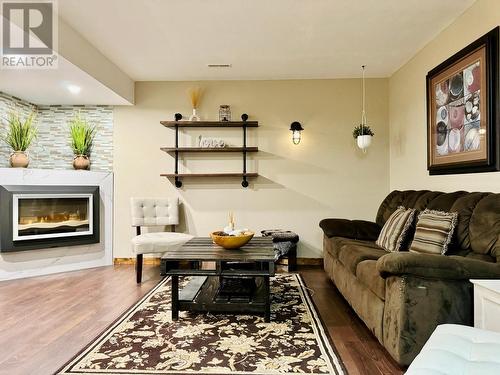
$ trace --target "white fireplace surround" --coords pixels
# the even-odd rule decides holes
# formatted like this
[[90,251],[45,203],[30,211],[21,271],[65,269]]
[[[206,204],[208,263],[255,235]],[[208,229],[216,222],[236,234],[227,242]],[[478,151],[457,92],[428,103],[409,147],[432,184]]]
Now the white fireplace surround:
[[100,243],[87,245],[82,245],[14,252],[0,252],[0,280],[8,280],[77,270],[114,264],[113,263],[113,174],[109,172],[75,171],[69,170],[54,170],[7,168],[0,168],[0,184],[5,185],[34,185],[99,186],[100,202]]

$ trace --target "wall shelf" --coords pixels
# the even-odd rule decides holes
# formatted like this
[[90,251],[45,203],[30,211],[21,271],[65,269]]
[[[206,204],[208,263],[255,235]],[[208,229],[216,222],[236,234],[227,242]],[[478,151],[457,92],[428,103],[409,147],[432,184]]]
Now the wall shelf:
[[258,121],[159,121],[162,125],[169,128],[182,127],[191,127],[195,128],[212,127],[230,128],[233,127],[258,127]]
[[196,177],[244,177],[251,178],[258,177],[258,173],[179,173],[175,174],[175,173],[170,174],[168,173],[164,173],[166,174],[161,174],[160,176],[169,178],[173,178]]
[[168,153],[181,152],[185,153],[190,152],[244,152],[242,151],[251,152],[258,152],[258,147],[228,147],[220,148],[210,147],[212,148],[204,147],[162,147],[161,150]]
[[[258,121],[164,121],[160,121],[161,125],[175,130],[175,147],[165,147],[159,148],[165,152],[171,154],[175,157],[175,169],[174,173],[169,173],[161,174],[160,176],[174,179],[176,188],[182,187],[182,183],[181,178],[190,177],[198,178],[207,177],[219,177],[223,178],[236,177],[242,178],[241,185],[246,188],[248,184],[247,178],[259,177],[257,173],[247,173],[247,153],[252,152],[258,152],[258,147],[247,147],[247,128],[253,128],[258,127]],[[183,153],[189,153],[192,152],[242,152],[243,169],[241,173],[179,173],[179,155]],[[241,128],[243,132],[243,147],[238,147],[213,148],[191,147],[179,147],[179,129],[186,128]]]

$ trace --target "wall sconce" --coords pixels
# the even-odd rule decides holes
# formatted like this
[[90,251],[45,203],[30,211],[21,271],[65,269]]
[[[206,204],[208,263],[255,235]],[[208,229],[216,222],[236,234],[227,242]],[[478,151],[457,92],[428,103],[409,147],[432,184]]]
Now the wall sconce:
[[292,122],[290,127],[290,131],[292,131],[292,140],[295,145],[299,144],[301,140],[301,131],[303,131],[304,130],[301,124],[300,123],[295,121],[296,122]]

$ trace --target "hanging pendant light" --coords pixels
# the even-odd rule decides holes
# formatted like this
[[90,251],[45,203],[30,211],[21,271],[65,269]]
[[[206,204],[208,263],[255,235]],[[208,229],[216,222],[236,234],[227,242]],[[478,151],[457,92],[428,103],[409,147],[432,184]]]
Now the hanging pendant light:
[[356,127],[353,134],[356,139],[358,147],[364,151],[362,152],[366,152],[366,149],[370,146],[372,142],[372,138],[374,134],[373,132],[367,124],[365,103],[366,103],[365,77],[365,70],[366,66],[364,64],[362,67],[362,107],[361,122],[360,126]]

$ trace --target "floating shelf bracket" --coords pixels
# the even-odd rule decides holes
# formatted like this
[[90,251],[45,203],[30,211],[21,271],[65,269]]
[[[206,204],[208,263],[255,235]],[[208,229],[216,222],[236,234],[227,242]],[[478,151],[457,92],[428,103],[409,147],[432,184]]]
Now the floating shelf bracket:
[[242,127],[243,129],[243,179],[241,184],[244,188],[248,187],[249,183],[248,183],[246,174],[247,172],[247,162],[246,164],[247,158],[247,154],[246,149],[247,143],[246,141],[247,137],[247,133],[246,120],[245,120]]
[[175,156],[175,176],[176,174],[175,181],[175,186],[178,188],[182,187],[182,181],[179,179],[178,174],[179,153],[178,149],[179,145],[179,133],[179,127],[176,123],[175,130],[175,149],[176,147]]

